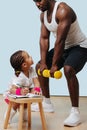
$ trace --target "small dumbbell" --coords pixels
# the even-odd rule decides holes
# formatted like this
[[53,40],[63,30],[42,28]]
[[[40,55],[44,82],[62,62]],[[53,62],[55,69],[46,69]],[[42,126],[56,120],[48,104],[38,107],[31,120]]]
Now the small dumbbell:
[[[42,73],[43,77],[47,77],[47,78],[51,77],[50,72],[50,70],[46,69],[45,70],[44,69]],[[54,78],[59,79],[62,77],[62,72],[60,71],[55,71],[54,74]],[[40,76],[41,75],[40,70],[39,68],[38,70],[38,75]]]

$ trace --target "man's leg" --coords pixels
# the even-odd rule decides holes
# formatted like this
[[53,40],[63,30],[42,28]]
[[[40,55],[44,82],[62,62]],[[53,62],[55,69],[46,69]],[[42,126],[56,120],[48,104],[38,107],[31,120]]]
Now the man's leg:
[[68,118],[64,121],[64,125],[71,126],[77,126],[80,122],[81,124],[80,118],[79,109],[78,111],[79,101],[79,86],[77,78],[75,74],[75,70],[71,67],[69,66],[65,66],[64,69],[64,71],[67,82],[70,95],[71,102],[72,106],[71,112]]
[[69,66],[65,66],[64,69],[65,76],[66,78],[69,91],[71,100],[71,103],[73,107],[79,107],[79,85],[78,80],[76,76],[75,71],[72,67]]
[[[43,108],[45,112],[54,112],[54,109],[50,99],[49,86],[49,78],[46,78],[42,76],[38,76],[40,84],[42,91],[43,98],[43,102],[42,105],[43,103]],[[39,109],[38,105],[32,105],[32,111],[38,111]],[[36,71],[38,71],[39,67],[39,62],[36,67]]]
[[68,54],[65,61],[64,66],[64,73],[66,78],[69,91],[71,102],[72,107],[71,112],[68,118],[64,121],[64,125],[72,126],[76,126],[81,122],[80,118],[79,109],[78,111],[79,105],[79,85],[78,80],[76,76],[76,74],[80,71],[81,71],[85,64],[87,60],[87,49],[81,48],[80,46],[76,46],[76,47],[71,48],[66,51],[68,52],[64,52]]

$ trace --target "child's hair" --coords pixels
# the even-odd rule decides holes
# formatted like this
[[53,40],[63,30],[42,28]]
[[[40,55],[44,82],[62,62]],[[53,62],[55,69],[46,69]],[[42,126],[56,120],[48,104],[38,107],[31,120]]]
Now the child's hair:
[[24,61],[24,57],[22,55],[23,50],[19,50],[17,51],[11,55],[10,60],[11,65],[14,69],[16,77],[17,76],[20,74],[21,70],[21,66]]

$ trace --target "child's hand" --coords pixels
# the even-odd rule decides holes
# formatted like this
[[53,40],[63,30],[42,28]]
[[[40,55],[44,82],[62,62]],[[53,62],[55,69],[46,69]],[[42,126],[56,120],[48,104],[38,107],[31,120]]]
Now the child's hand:
[[33,94],[40,95],[42,95],[42,93],[37,91],[33,91]]
[[27,95],[25,94],[29,93],[29,88],[25,87],[23,89],[22,87],[21,94],[23,95]]
[[39,95],[42,95],[41,89],[38,87],[34,87],[31,92],[31,93]]

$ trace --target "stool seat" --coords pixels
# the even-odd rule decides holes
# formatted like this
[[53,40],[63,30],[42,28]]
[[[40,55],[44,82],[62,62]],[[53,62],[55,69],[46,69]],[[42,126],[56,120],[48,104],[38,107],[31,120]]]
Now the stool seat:
[[47,130],[46,126],[46,122],[43,109],[42,104],[42,97],[40,97],[34,98],[36,97],[30,98],[15,98],[17,99],[10,97],[9,98],[9,103],[7,113],[6,112],[6,117],[4,123],[4,129],[7,129],[8,124],[10,116],[10,113],[12,108],[12,104],[15,103],[19,103],[20,104],[19,115],[18,130],[22,130],[23,119],[24,105],[25,104],[27,104],[28,116],[28,127],[32,126],[31,125],[31,103],[36,102],[38,103],[39,107],[40,113],[42,124],[42,126],[43,130]]

